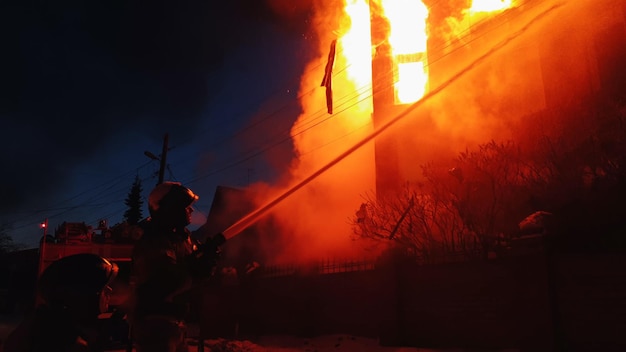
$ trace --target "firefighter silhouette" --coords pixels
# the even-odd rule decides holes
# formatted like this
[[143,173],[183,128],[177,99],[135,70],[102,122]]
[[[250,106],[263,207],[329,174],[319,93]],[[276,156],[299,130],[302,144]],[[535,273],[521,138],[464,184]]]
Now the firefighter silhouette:
[[150,217],[144,224],[144,233],[134,248],[132,260],[132,279],[135,287],[131,315],[132,335],[138,352],[148,351],[152,352],[163,351],[187,351],[185,319],[189,309],[188,294],[194,282],[213,266],[205,260],[212,257],[213,246],[203,245],[193,240],[187,227],[191,223],[192,206],[199,198],[194,192],[177,182],[165,182],[156,186],[149,195],[148,202]]
[[64,257],[50,264],[43,272],[38,282],[38,296],[40,302],[31,315],[23,320],[7,339],[4,346],[4,352],[24,351],[104,351],[108,337],[99,318],[100,314],[108,311],[110,296],[112,292],[110,285],[117,275],[118,271],[117,265],[97,255],[84,253]]

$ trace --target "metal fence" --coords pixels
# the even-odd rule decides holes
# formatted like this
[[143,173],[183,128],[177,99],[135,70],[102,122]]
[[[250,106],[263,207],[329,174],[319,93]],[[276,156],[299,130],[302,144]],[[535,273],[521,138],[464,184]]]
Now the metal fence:
[[286,264],[266,265],[260,269],[259,276],[265,278],[290,276],[295,275],[320,275],[341,273],[374,270],[376,267],[376,259],[340,259],[330,258],[316,262],[307,264]]

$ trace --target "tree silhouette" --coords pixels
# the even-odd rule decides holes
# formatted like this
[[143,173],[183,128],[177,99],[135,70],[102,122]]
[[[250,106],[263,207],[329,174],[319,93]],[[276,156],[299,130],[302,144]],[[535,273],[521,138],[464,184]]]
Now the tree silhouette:
[[468,149],[451,161],[455,167],[451,168],[449,162],[437,163],[432,162],[422,165],[424,181],[407,185],[405,189],[397,194],[384,197],[368,197],[357,212],[352,224],[356,237],[391,242],[428,261],[435,260],[442,256],[455,255],[488,259],[490,252],[497,250],[504,235],[510,235],[517,231],[517,223],[529,212],[524,205],[529,201],[523,178],[518,147],[514,142],[497,142],[492,140],[472,150]]
[[[407,189],[386,197],[369,196],[353,218],[354,237],[391,243],[428,260],[442,254],[457,253],[487,259],[493,253],[506,253],[511,242],[523,235],[520,224],[528,215],[547,212],[551,214],[549,224],[550,244],[562,250],[586,251],[597,250],[626,250],[626,224],[624,220],[626,187],[626,103],[597,99],[574,106],[548,110],[534,117],[512,140],[501,142],[493,140],[461,152],[451,161],[440,159],[422,165],[422,180],[407,184]],[[554,128],[545,128],[541,121],[548,121]]]
[[0,254],[4,254],[15,251],[21,249],[21,245],[15,243],[13,239],[8,232],[11,227],[7,224],[0,224]]
[[136,177],[126,199],[124,204],[129,207],[124,214],[124,219],[128,224],[132,225],[136,225],[143,218],[142,211],[142,207],[143,203],[142,198],[142,187],[140,178],[137,175]]

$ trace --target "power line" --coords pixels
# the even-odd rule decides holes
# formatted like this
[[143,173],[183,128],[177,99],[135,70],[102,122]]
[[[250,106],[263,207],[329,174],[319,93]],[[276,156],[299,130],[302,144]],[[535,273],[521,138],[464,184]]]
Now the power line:
[[[192,178],[189,182],[195,182],[216,174],[241,164],[269,150],[290,140],[290,138],[307,131],[316,126],[334,117],[332,115],[324,117],[326,115],[319,113],[325,109],[321,108],[319,110],[299,121],[298,126],[305,126],[303,129],[286,138],[280,136],[279,133],[278,139],[255,151],[248,152],[236,160],[208,173]],[[453,54],[470,43],[481,38],[500,27],[505,23],[501,23],[478,35],[474,36],[464,43],[461,41],[461,45],[455,47],[452,42],[442,47],[437,48],[443,49],[452,48],[440,56],[428,61],[427,67],[445,57]],[[348,102],[355,97],[359,97],[361,89],[367,91],[372,89],[370,85],[358,87],[356,93],[351,93],[340,98],[344,99]],[[366,97],[352,104],[335,114],[335,116],[346,111],[351,107],[367,99],[371,98],[371,91]],[[464,35],[461,40],[470,35],[471,28],[467,28],[459,33]],[[381,78],[388,78],[394,75],[393,68],[385,73]],[[486,18],[476,22],[474,26],[478,25],[490,19]],[[349,65],[340,70],[342,73]],[[395,89],[391,86],[384,89]],[[298,127],[293,127],[294,131]],[[321,119],[320,122],[315,120]],[[309,90],[307,93],[313,91]],[[304,153],[310,153],[310,151]],[[318,149],[319,147],[313,148]]]
[[[339,98],[337,102],[346,101],[338,104],[347,106],[334,115],[328,116],[322,113],[323,108],[300,119],[298,125],[293,127],[294,136],[305,132],[329,120],[358,103],[349,104],[349,102],[360,94],[351,93]],[[258,150],[254,150],[247,152],[237,160],[207,174],[193,178],[190,182],[194,182],[233,167],[261,154],[266,151],[290,140],[293,136],[289,135],[285,136],[286,130],[283,130],[262,147]],[[113,190],[115,183],[103,189],[81,204],[76,206],[62,208],[58,207],[47,209],[40,209],[32,213],[30,217],[50,211],[60,210],[60,212],[51,217],[57,217],[65,214],[80,207],[85,207],[89,206],[87,202],[92,200],[96,200],[106,192]],[[291,103],[281,107],[277,110],[250,124],[228,137],[224,138],[212,145],[215,145],[225,142],[277,116],[281,112],[293,104]],[[436,62],[446,56],[451,54],[475,40],[487,34],[487,32],[483,32],[480,36],[476,36],[472,38],[467,42],[459,41],[460,45],[454,47],[455,43],[449,43],[442,47],[434,48],[437,49],[444,49],[451,48],[453,49],[437,58],[429,58],[428,66]],[[103,184],[86,190],[71,197],[58,202],[58,204],[68,203],[83,195],[106,186],[111,182],[120,181],[127,173]],[[298,99],[316,90],[312,89],[307,92],[299,94]],[[356,91],[367,90],[372,88],[367,86],[360,86]],[[321,147],[321,145],[310,150],[301,153],[309,153]],[[337,75],[343,72],[350,64],[335,73]],[[371,92],[367,96],[359,101],[371,98]],[[168,164],[168,169],[170,176],[174,177],[172,172]],[[141,165],[140,168],[148,165],[150,162]],[[493,27],[488,32],[494,31],[497,27]],[[460,33],[470,32],[469,28]],[[389,75],[393,75],[393,71],[386,73]],[[338,137],[334,141],[340,140],[343,137]],[[41,221],[36,221],[31,224],[36,224]],[[322,64],[314,67],[319,68]],[[26,225],[17,228],[24,228]],[[110,191],[107,196],[111,195]],[[483,21],[479,21],[475,25]]]
[[[30,226],[39,224],[41,221],[41,217],[46,217],[49,219],[54,219],[80,208],[89,207],[94,206],[89,202],[96,202],[107,196],[110,196],[116,192],[119,192],[119,189],[111,190],[122,181],[127,176],[136,172],[150,163],[151,162],[146,162],[138,167],[117,176],[104,182],[97,186],[89,188],[65,199],[58,202],[53,203],[51,208],[41,209],[29,212],[29,215],[10,221],[12,223],[25,223],[22,225],[13,227],[13,230],[19,230]],[[61,206],[89,193],[98,190],[98,192],[92,195],[88,199],[71,206]],[[43,215],[45,214],[54,211],[59,211],[51,215],[45,216]],[[39,217],[35,220],[28,220],[34,218],[35,216]]]

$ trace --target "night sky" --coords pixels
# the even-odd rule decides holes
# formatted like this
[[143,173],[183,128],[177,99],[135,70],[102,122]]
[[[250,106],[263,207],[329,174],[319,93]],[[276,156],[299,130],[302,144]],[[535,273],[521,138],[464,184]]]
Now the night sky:
[[126,208],[124,201],[136,176],[142,180],[144,198],[156,183],[159,163],[144,156],[144,150],[160,156],[165,133],[169,135],[168,167],[164,179],[180,181],[194,189],[202,198],[197,205],[200,220],[208,213],[216,185],[241,187],[258,180],[271,180],[290,162],[291,147],[287,132],[299,112],[297,94],[301,72],[316,45],[310,30],[310,1],[253,0],[215,1],[67,1],[50,2],[16,0],[3,2],[0,11],[0,35],[3,46],[0,58],[0,134],[2,138],[0,197],[0,221],[17,243],[35,247],[42,234],[38,224],[48,217],[51,231],[63,221],[95,223],[100,219],[108,219],[110,226],[120,221]]

